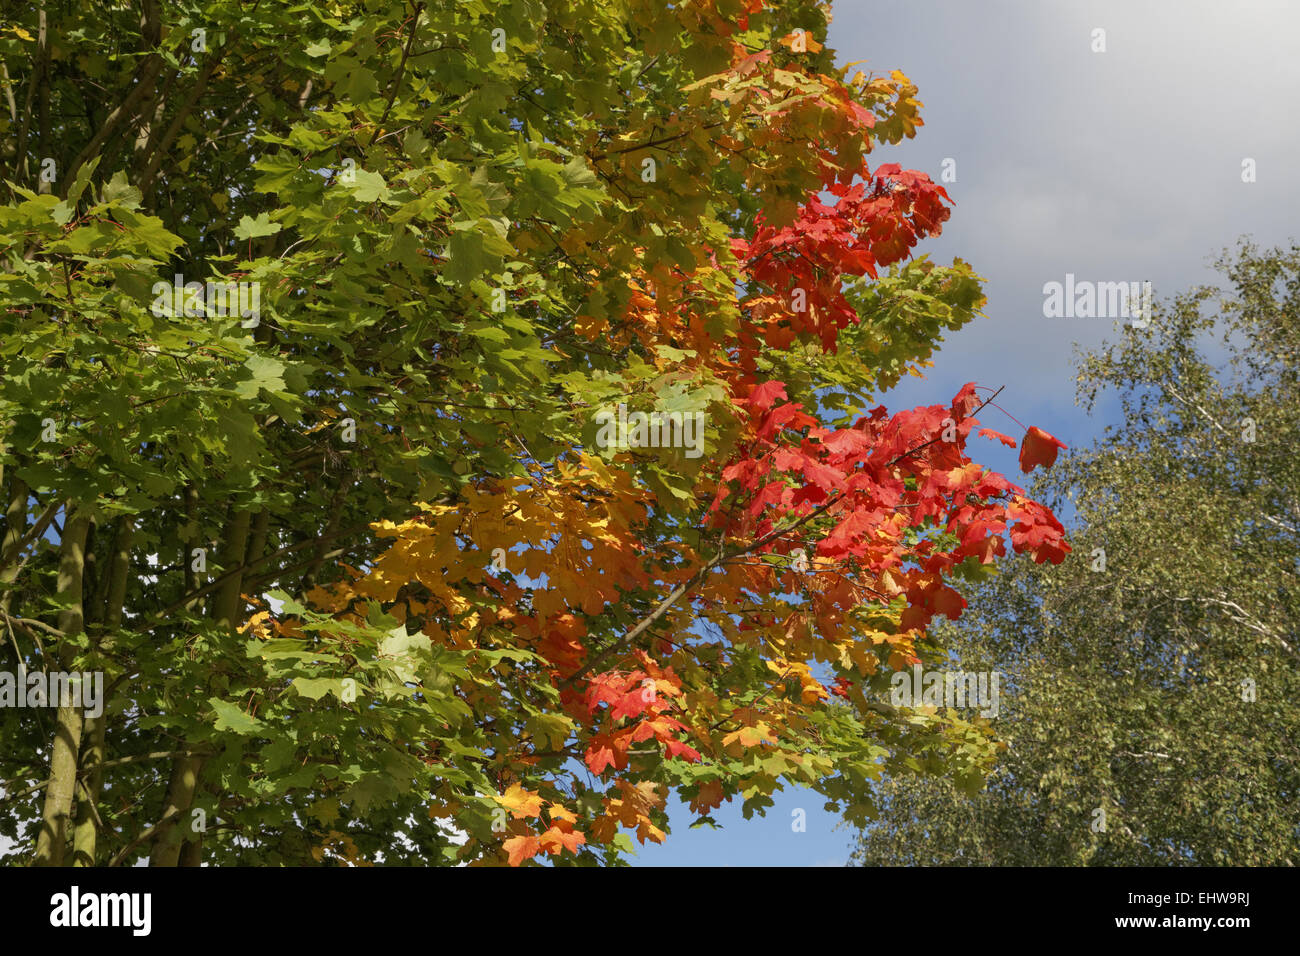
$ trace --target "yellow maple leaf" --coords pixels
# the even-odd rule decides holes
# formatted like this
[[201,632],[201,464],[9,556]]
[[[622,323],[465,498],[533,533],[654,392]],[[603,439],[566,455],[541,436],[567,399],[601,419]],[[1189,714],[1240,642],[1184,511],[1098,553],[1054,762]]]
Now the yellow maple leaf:
[[542,801],[539,795],[529,792],[522,788],[520,784],[516,783],[510,786],[504,795],[494,795],[494,800],[508,809],[516,819],[540,815],[542,807]]
[[823,47],[810,33],[800,30],[796,30],[779,39],[779,44],[786,47],[794,52],[808,52],[815,53],[820,51]]
[[577,816],[562,805],[557,803],[549,803],[549,816],[553,822],[564,821],[570,823],[577,823]]
[[722,742],[724,747],[731,748],[733,744],[738,743],[741,748],[751,748],[765,743],[776,744],[777,740],[771,733],[767,724],[760,721],[756,725],[743,727],[725,736]]

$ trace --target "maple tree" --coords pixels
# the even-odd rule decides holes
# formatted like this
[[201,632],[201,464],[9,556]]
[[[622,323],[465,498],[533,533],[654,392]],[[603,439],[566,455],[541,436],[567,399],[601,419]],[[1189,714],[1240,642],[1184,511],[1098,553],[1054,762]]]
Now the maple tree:
[[[485,2],[324,4],[304,30],[291,10],[245,12],[225,1],[152,10],[137,37],[143,59],[121,56],[122,21],[74,32],[43,17],[5,36],[5,55],[36,45],[37,58],[8,72],[57,105],[78,101],[91,77],[121,104],[104,128],[22,129],[0,240],[17,269],[4,285],[5,621],[49,648],[68,664],[107,670],[114,694],[102,719],[60,709],[41,814],[0,818],[5,833],[35,839],[36,862],[124,862],[146,851],[154,864],[261,861],[615,862],[638,841],[664,840],[670,790],[702,818],[739,794],[750,816],[782,785],[811,786],[855,822],[872,812],[871,782],[885,772],[919,768],[977,786],[997,749],[986,721],[880,703],[891,672],[931,657],[930,620],[962,613],[961,581],[978,579],[1008,549],[1058,563],[1070,549],[1052,512],[966,454],[992,391],[969,384],[947,403],[889,414],[871,398],[924,367],[941,334],[971,320],[984,302],[973,268],[911,255],[949,217],[951,198],[925,175],[868,157],[922,125],[911,81],[838,67],[821,42],[831,10],[823,3]],[[152,282],[178,270],[260,283],[262,321],[150,307]],[[597,412],[613,406],[704,418],[703,451],[598,441]],[[36,779],[50,728],[10,711],[4,777]],[[1022,467],[1050,466],[1062,444],[1035,428],[1022,441]],[[41,156],[63,171],[54,191],[36,187]],[[209,45],[190,57],[177,42],[201,26]],[[171,77],[154,100],[143,94],[142,73]],[[176,824],[199,811],[218,822],[214,833]],[[213,550],[206,572],[189,560],[200,545]],[[151,582],[138,558],[165,554]],[[47,417],[66,438],[41,440]]]

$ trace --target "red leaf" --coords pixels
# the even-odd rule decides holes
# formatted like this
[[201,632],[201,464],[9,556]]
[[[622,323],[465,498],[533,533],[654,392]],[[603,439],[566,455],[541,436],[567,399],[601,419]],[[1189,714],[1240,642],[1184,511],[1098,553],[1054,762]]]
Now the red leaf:
[[954,589],[945,586],[938,589],[933,596],[932,602],[935,613],[944,613],[949,619],[956,620],[961,614],[962,610],[966,605],[964,598]]
[[676,758],[680,756],[685,758],[688,762],[700,762],[702,758],[699,752],[688,745],[671,738],[664,741],[665,749],[670,759]]
[[986,428],[981,428],[977,434],[981,437],[985,437],[1001,441],[1007,447],[1012,448],[1016,448],[1016,442],[1009,437],[992,429]]
[[784,383],[779,381],[769,380],[756,387],[749,397],[747,401],[751,408],[758,412],[765,412],[773,406],[777,399],[785,399],[787,395]]
[[1035,426],[1030,426],[1023,440],[1019,460],[1022,472],[1029,473],[1038,465],[1048,468],[1054,464],[1059,450],[1068,448],[1062,442]]
[[609,766],[618,767],[617,753],[610,745],[610,741],[602,735],[592,741],[587,750],[585,757],[585,761],[591,773],[599,775]]
[[965,384],[954,399],[951,408],[954,417],[958,420],[968,417],[980,404],[979,398],[976,392],[976,386],[973,381]]

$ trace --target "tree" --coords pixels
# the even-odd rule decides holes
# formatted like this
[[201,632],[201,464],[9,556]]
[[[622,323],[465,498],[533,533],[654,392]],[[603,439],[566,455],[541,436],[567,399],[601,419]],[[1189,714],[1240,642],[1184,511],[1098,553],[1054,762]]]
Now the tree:
[[[0,239],[13,272],[3,282],[4,620],[17,667],[105,673],[107,708],[3,709],[4,833],[29,842],[36,864],[151,863],[521,862],[544,850],[558,861],[611,862],[631,846],[619,825],[660,840],[667,787],[689,794],[701,814],[739,792],[758,811],[781,781],[814,785],[857,818],[878,765],[922,751],[971,780],[993,753],[981,725],[879,708],[863,689],[919,654],[929,618],[964,606],[948,581],[1014,547],[1056,561],[1069,549],[1052,514],[965,455],[980,400],[970,385],[947,406],[862,415],[868,397],[923,365],[944,329],[960,328],[984,302],[972,268],[907,258],[949,215],[947,194],[922,174],[865,162],[872,147],[914,135],[920,105],[906,76],[849,75],[821,45],[830,8],[819,3],[499,2],[406,5],[380,1],[295,8],[188,2],[87,18],[31,4],[2,40],[16,137]],[[841,675],[837,698],[812,671],[825,664]]]
[[1294,865],[1299,830],[1296,696],[1300,686],[1297,650],[1300,475],[1293,451],[1299,434],[1300,248],[1264,250],[1246,243],[1217,260],[1224,285],[1194,289],[1156,312],[1152,326],[1081,358],[1079,394],[1090,410],[1100,389],[1119,389],[1124,419],[1090,449],[1070,455],[1037,490],[1053,502],[1072,500],[1078,512],[1074,554],[1058,567],[1019,567],[988,582],[972,599],[976,611],[940,633],[959,666],[1000,669],[1013,689],[996,729],[1008,746],[984,793],[968,798],[941,782],[899,776],[882,787],[882,816],[863,831],[854,859],[865,864],[1080,865]]

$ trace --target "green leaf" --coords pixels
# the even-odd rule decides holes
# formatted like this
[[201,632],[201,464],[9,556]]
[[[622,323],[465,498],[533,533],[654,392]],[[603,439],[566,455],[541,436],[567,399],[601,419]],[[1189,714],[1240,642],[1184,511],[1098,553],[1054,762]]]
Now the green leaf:
[[476,231],[461,231],[452,233],[449,245],[445,274],[449,279],[462,285],[466,285],[489,270],[490,261],[485,253],[483,235]]
[[284,379],[285,365],[277,359],[262,355],[251,355],[243,366],[248,369],[251,377],[238,383],[234,389],[241,398],[251,399],[256,398],[262,389],[273,392],[283,390],[285,385]]
[[142,200],[142,193],[128,182],[125,170],[117,170],[102,190],[101,199],[103,203],[118,203],[130,209],[137,208]]
[[244,736],[248,736],[265,731],[266,725],[261,721],[248,715],[238,706],[215,697],[207,699],[216,712],[215,728],[219,731],[228,731]]
[[383,177],[369,170],[357,169],[354,173],[354,182],[350,184],[354,195],[360,202],[371,202],[389,199],[390,193],[389,189]]
[[281,224],[271,222],[267,213],[259,213],[255,219],[246,215],[242,217],[234,232],[236,238],[243,240],[277,234],[282,228]]
[[343,695],[343,683],[342,679],[326,678],[312,678],[296,677],[293,682],[294,689],[302,696],[314,700],[318,700],[327,693],[332,693],[341,699]]

